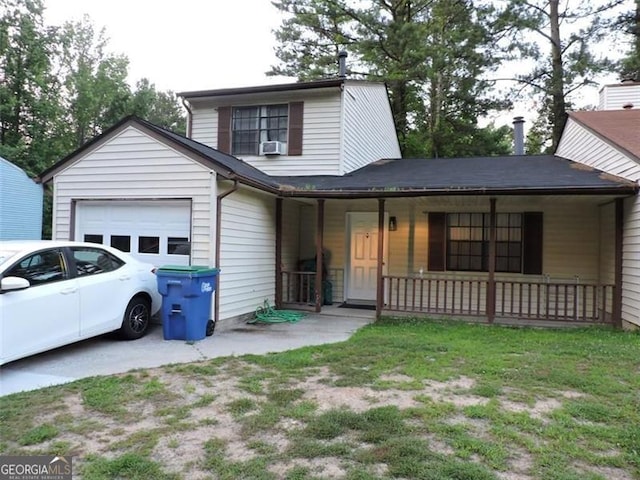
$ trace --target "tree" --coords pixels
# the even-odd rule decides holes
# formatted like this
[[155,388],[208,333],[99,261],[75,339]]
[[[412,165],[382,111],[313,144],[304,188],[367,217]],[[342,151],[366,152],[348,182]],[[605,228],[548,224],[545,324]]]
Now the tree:
[[405,156],[433,156],[454,155],[463,150],[468,152],[467,146],[478,131],[477,117],[500,105],[489,98],[490,84],[482,79],[484,73],[494,67],[496,60],[492,54],[491,39],[487,25],[493,12],[493,8],[476,6],[469,0],[371,0],[356,2],[345,0],[275,0],[274,5],[288,16],[276,32],[278,65],[272,67],[271,74],[294,76],[303,81],[336,75],[338,52],[344,49],[349,51],[350,76],[382,81],[387,84],[398,137]]
[[603,55],[596,55],[592,48],[609,33],[614,18],[608,15],[622,0],[587,2],[561,2],[557,0],[509,0],[501,15],[502,26],[511,34],[507,36],[509,43],[505,48],[511,59],[521,61],[532,60],[535,66],[528,72],[516,75],[515,80],[541,99],[541,121],[546,122],[551,134],[552,149],[557,148],[566,120],[566,112],[571,106],[571,95],[586,85],[595,85],[598,74],[613,71],[615,62]]
[[154,124],[180,134],[185,134],[186,130],[186,118],[180,105],[177,97],[174,92],[158,92],[153,84],[146,77],[137,82],[135,91],[131,98],[127,109],[129,113],[141,117]]
[[57,152],[47,140],[54,129],[53,123],[59,111],[56,96],[58,82],[52,72],[52,59],[55,55],[55,29],[45,28],[43,21],[43,5],[41,0],[20,1],[16,0],[6,0],[0,12],[0,154],[12,160],[33,176],[46,167]]
[[622,61],[621,76],[622,79],[633,79],[640,82],[640,0],[635,0],[635,8],[624,13],[619,20],[619,24],[623,30],[630,38],[630,47],[628,53]]
[[107,42],[104,31],[96,32],[89,18],[85,16],[80,22],[68,22],[63,25],[59,39],[61,47],[60,62],[61,68],[60,75],[64,88],[61,99],[65,107],[67,132],[66,136],[69,150],[77,148],[115,122],[125,114],[131,93],[127,83],[128,61],[125,56],[106,54],[105,49]]

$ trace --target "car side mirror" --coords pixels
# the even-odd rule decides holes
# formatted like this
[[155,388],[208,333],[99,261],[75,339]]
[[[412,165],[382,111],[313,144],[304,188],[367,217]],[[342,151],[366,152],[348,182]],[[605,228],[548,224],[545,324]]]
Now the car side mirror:
[[30,287],[30,282],[24,278],[18,277],[13,277],[9,276],[2,279],[0,283],[0,293],[4,293],[10,291],[22,290]]

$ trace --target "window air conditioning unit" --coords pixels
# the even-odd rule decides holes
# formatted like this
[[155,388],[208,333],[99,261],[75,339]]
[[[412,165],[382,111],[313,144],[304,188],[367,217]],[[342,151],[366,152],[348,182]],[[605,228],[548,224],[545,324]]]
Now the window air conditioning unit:
[[260,143],[260,155],[279,155],[283,153],[283,144],[278,141],[265,141]]

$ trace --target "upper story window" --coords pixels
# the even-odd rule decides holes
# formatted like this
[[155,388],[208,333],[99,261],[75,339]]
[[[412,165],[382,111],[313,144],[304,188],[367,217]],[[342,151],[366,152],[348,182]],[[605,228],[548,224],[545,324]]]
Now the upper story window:
[[283,145],[287,143],[289,116],[288,105],[267,105],[251,107],[234,107],[232,121],[232,155],[260,155],[260,143],[268,141],[280,141]]
[[304,103],[300,101],[280,104],[246,107],[222,106],[217,107],[218,119],[217,144],[216,148],[222,152],[238,155],[260,155],[260,144],[266,141],[283,142],[281,153],[286,153],[287,156],[299,156],[303,154]]

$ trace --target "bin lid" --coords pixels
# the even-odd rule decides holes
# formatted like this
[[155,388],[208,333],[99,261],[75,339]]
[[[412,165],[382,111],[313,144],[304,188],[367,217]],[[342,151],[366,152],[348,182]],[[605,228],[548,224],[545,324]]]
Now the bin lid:
[[165,265],[157,269],[157,272],[161,272],[175,274],[218,274],[219,269],[206,266],[190,265],[191,266],[177,265]]

